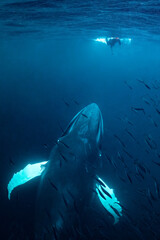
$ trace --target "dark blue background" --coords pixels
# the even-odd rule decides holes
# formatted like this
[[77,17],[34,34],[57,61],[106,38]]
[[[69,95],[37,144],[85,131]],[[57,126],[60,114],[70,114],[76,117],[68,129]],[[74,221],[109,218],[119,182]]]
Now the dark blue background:
[[[14,172],[18,171],[28,164],[48,159],[49,154],[57,139],[74,115],[85,106],[90,103],[95,102],[99,105],[104,119],[103,162],[102,177],[110,187],[114,189],[118,199],[127,208],[132,219],[131,228],[133,239],[160,239],[159,225],[160,221],[160,210],[159,206],[160,200],[156,195],[154,176],[160,183],[159,167],[151,161],[159,161],[157,153],[160,153],[160,117],[155,108],[160,109],[160,51],[159,36],[153,33],[158,27],[158,5],[154,6],[153,2],[147,1],[148,5],[144,6],[146,19],[145,23],[141,22],[132,22],[132,16],[144,17],[143,12],[135,11],[125,8],[130,20],[128,24],[124,17],[118,26],[119,17],[115,22],[115,11],[110,15],[110,25],[107,25],[106,34],[110,33],[115,35],[116,29],[120,36],[133,38],[131,45],[115,46],[114,51],[104,44],[93,41],[93,39],[103,35],[105,23],[90,21],[91,18],[95,20],[97,6],[97,0],[93,8],[88,2],[88,23],[93,23],[87,27],[78,22],[78,12],[85,7],[79,4],[75,20],[69,11],[67,17],[72,16],[69,23],[64,16],[57,16],[57,23],[55,14],[51,26],[45,24],[44,18],[38,21],[28,16],[28,6],[10,5],[2,9],[0,14],[2,34],[0,42],[0,157],[1,165],[0,170],[1,232],[4,239],[22,239],[23,234],[31,239],[35,204],[36,191],[39,179],[36,179],[14,190],[10,202],[7,198],[7,185]],[[115,227],[114,236],[112,234],[112,226],[109,239],[121,239],[128,234],[129,224],[124,227],[121,222]],[[143,179],[136,177],[135,158],[144,166],[149,169]],[[125,173],[124,167],[117,156],[118,151],[122,154],[128,167],[127,171],[133,180],[131,184]],[[149,133],[157,144],[156,149],[151,150],[145,141],[145,137]],[[127,151],[132,155],[132,159],[126,155],[120,142],[115,138],[114,133],[125,143]],[[152,202],[152,206],[147,199],[148,189],[150,189],[157,200]],[[132,112],[131,107],[145,108],[145,115],[142,111]],[[118,9],[118,16],[126,16],[120,7],[124,7],[124,1]],[[111,157],[116,164],[116,168],[106,159],[105,154]],[[126,128],[132,133],[138,142],[138,144],[126,133]],[[151,89],[149,89],[136,79],[143,79]],[[148,13],[149,2],[152,7],[150,22]],[[26,30],[26,25],[34,29],[33,33]],[[20,29],[13,25],[17,22],[22,25]],[[110,10],[116,9],[116,0]],[[145,194],[138,193],[138,189],[144,190]],[[65,7],[63,2],[54,2]],[[38,11],[38,6],[34,5],[34,11]],[[149,105],[144,102],[143,97],[148,100]],[[127,119],[133,123],[133,125],[128,124]],[[9,15],[4,15],[6,8]],[[133,1],[125,1],[129,3],[134,5]],[[154,126],[153,121],[157,123],[158,127]],[[124,177],[125,183],[119,178]],[[159,86],[156,90],[153,85]],[[144,204],[149,210],[144,209]],[[111,23],[113,15],[113,27]],[[126,81],[132,89],[127,86]],[[39,8],[42,13],[43,9]],[[52,31],[48,32],[51,27]]]

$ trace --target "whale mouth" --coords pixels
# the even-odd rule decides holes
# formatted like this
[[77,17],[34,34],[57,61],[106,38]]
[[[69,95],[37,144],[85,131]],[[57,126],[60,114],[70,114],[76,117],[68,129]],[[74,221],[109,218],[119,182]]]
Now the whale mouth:
[[101,148],[102,139],[103,133],[103,120],[101,112],[97,104],[96,103],[92,103],[83,108],[80,112],[78,112],[75,116],[70,122],[61,137],[64,137],[69,135],[70,134],[74,133],[81,138],[96,142],[96,143],[100,150]]

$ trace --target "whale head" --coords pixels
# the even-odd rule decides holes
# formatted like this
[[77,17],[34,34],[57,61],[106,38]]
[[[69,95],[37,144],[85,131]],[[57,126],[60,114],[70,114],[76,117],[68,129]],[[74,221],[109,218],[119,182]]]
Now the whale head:
[[92,141],[97,144],[97,147],[101,148],[101,143],[103,132],[103,121],[101,112],[97,104],[96,103],[92,103],[84,108],[72,119],[62,136],[62,137],[66,137],[71,134],[77,135],[77,137],[81,138],[84,143],[89,142],[87,141]]
[[70,122],[62,135],[58,140],[57,143],[59,147],[60,151],[65,152],[68,150],[80,155],[80,156],[85,155],[84,157],[90,157],[91,155],[98,156],[96,155],[101,156],[101,150],[103,131],[103,120],[101,112],[97,104],[96,103],[92,103],[85,107],[79,112],[78,112]]

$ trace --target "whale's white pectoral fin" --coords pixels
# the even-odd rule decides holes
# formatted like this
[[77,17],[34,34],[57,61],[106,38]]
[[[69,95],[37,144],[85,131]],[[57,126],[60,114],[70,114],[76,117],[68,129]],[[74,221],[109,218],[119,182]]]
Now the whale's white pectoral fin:
[[113,189],[110,189],[104,181],[98,177],[98,184],[96,184],[96,189],[99,199],[103,206],[114,218],[114,224],[116,224],[119,220],[119,219],[122,215],[122,206],[121,208],[120,203],[117,199],[113,191]]
[[45,166],[48,161],[44,161],[39,163],[33,164],[28,164],[25,168],[14,174],[9,183],[7,187],[8,191],[8,199],[10,199],[11,193],[15,187],[16,187],[23,184],[36,177],[41,175],[45,168]]

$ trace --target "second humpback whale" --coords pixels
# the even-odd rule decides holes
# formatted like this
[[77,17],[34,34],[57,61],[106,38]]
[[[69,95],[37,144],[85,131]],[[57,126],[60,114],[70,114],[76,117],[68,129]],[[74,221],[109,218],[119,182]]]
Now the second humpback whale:
[[95,200],[95,192],[98,204],[101,202],[105,209],[114,217],[115,223],[118,222],[119,218],[122,214],[122,210],[120,205],[112,190],[97,176],[100,165],[102,139],[103,133],[103,120],[101,112],[97,104],[92,103],[81,110],[71,121],[62,136],[58,140],[51,153],[48,161],[35,164],[29,164],[22,170],[14,175],[8,185],[8,197],[10,198],[11,193],[14,188],[24,183],[37,176],[41,176],[37,197],[36,205],[35,228],[35,239],[76,239],[75,235],[75,229],[80,232],[80,227],[82,231],[82,224],[88,215],[87,210]]

